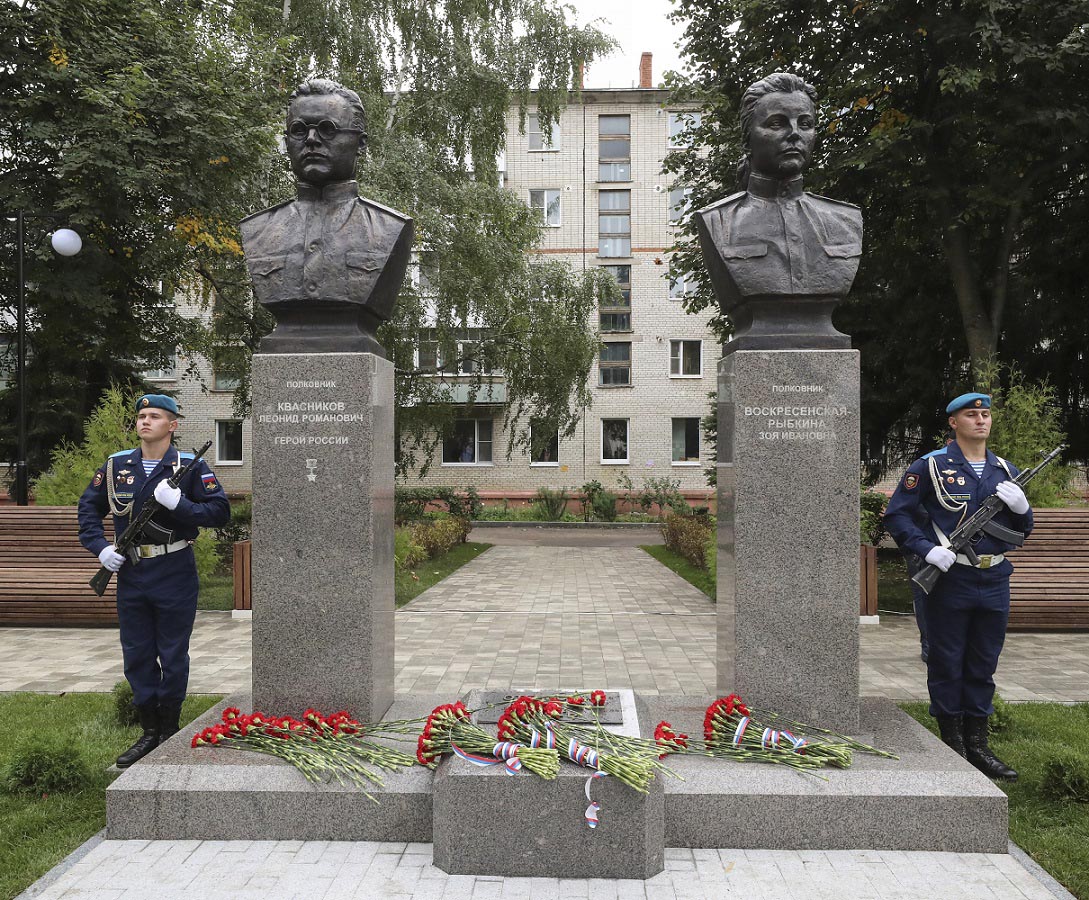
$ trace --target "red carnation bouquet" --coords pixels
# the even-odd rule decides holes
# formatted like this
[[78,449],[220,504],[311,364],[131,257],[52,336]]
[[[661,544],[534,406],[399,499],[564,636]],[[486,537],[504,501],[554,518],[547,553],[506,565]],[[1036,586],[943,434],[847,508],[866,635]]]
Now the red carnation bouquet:
[[254,751],[278,757],[293,765],[309,780],[316,782],[338,781],[363,787],[367,784],[383,784],[380,775],[369,767],[391,770],[414,765],[413,757],[399,750],[367,739],[378,735],[399,733],[407,722],[380,723],[376,726],[365,726],[343,711],[325,715],[314,709],[307,709],[301,722],[289,716],[279,717],[269,716],[259,711],[244,715],[237,707],[229,707],[222,712],[221,722],[194,735],[191,744],[194,748],[205,746]]
[[512,775],[523,767],[546,779],[555,779],[559,769],[558,753],[554,747],[529,746],[504,736],[501,728],[498,740],[472,722],[469,710],[459,701],[453,704],[445,704],[435,708],[428,717],[418,739],[416,759],[423,765],[434,769],[443,754],[452,753],[476,765],[491,765],[503,763]]

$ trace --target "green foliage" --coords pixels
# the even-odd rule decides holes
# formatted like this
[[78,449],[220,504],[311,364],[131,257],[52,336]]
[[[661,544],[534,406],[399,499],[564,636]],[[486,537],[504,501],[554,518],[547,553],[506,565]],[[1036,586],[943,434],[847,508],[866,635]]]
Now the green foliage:
[[416,487],[412,488],[400,487],[395,488],[395,522],[399,525],[420,520],[428,517],[428,507],[439,504],[445,505],[446,512],[451,516],[469,521],[479,517],[484,506],[475,487],[470,485],[463,492],[447,487]]
[[428,558],[428,553],[422,546],[414,542],[412,538],[412,530],[404,528],[398,528],[395,532],[395,568],[400,571],[410,571],[416,568]]
[[116,723],[123,727],[130,727],[139,723],[139,712],[133,704],[134,696],[131,686],[126,679],[116,682],[111,692],[114,702]]
[[716,574],[713,560],[714,542],[709,545],[708,568],[697,567],[672,550],[662,544],[648,545],[640,545],[643,550],[705,594],[713,603],[716,599]]
[[623,473],[618,480],[621,487],[628,492],[630,499],[639,505],[644,512],[649,515],[654,507],[658,508],[657,517],[661,522],[669,511],[677,515],[689,515],[693,511],[679,490],[681,482],[679,478],[674,479],[667,476],[645,478],[641,487],[637,489],[629,476]]
[[[1034,380],[1050,372],[1077,459],[1089,451],[1089,421],[1083,401],[1089,380],[1087,301],[1089,258],[1089,180],[1083,176],[1089,149],[1089,94],[1082,85],[1089,56],[1089,0],[1053,4],[1050,0],[982,0],[929,4],[905,0],[839,3],[784,3],[779,0],[677,0],[672,17],[683,26],[682,61],[689,75],[669,74],[674,102],[693,101],[704,109],[691,145],[671,153],[664,166],[676,182],[692,188],[691,205],[697,209],[737,191],[736,169],[743,152],[737,115],[745,87],[776,70],[794,71],[816,87],[818,94],[818,143],[806,190],[861,205],[866,230],[863,260],[850,296],[836,313],[837,325],[861,351],[863,412],[862,449],[870,477],[918,454],[944,421],[942,411],[967,369],[997,350],[1004,359],[1017,359]],[[680,271],[694,273],[700,284],[684,305],[691,312],[717,309],[690,220],[681,234],[671,263]],[[716,322],[725,337],[733,325],[721,316]]]
[[200,579],[205,579],[215,574],[220,564],[219,548],[213,531],[208,529],[201,529],[197,538],[193,543],[193,548],[198,576]]
[[7,791],[41,794],[76,791],[88,785],[93,776],[87,762],[82,756],[79,746],[71,738],[59,739],[43,731],[24,742],[12,755],[4,771],[3,782]]
[[569,498],[565,488],[554,490],[542,487],[537,490],[535,497],[535,503],[540,512],[543,519],[547,521],[558,521],[563,518]]
[[[706,444],[712,459],[717,461],[718,455],[717,447],[718,433],[718,412],[717,391],[713,391],[708,394],[711,408],[709,413],[702,418],[702,428],[704,433]],[[717,465],[713,463],[703,471],[708,485],[712,487],[717,486]]]
[[443,519],[422,521],[413,527],[410,540],[424,550],[428,558],[433,559],[446,554],[459,544],[464,543],[471,529],[469,522],[460,518],[448,517]]
[[593,479],[583,484],[578,490],[582,495],[582,501],[583,505],[582,509],[584,521],[589,522],[591,518],[592,510],[594,504],[597,497],[605,491],[604,487],[600,481]]
[[618,495],[612,492],[603,490],[595,494],[591,502],[591,506],[594,519],[607,522],[614,522],[617,518],[618,513],[617,509]]
[[666,547],[679,555],[698,568],[706,570],[708,566],[708,548],[714,542],[715,534],[707,519],[698,516],[674,514],[665,519],[661,527],[662,533]]
[[[992,427],[988,445],[992,451],[1023,469],[1032,467],[1047,453],[1066,440],[1060,424],[1054,389],[1046,382],[1033,382],[1027,379],[1016,364],[1001,365],[992,358],[981,364],[979,371],[980,390],[992,395]],[[1025,491],[1033,507],[1048,507],[1061,506],[1071,498],[1070,483],[1073,473],[1072,468],[1056,460],[1031,481]]]
[[860,495],[860,537],[861,543],[876,546],[880,543],[886,533],[883,521],[883,515],[889,499],[886,495],[882,493],[863,489]]
[[1089,803],[1089,753],[1084,749],[1065,747],[1056,751],[1045,763],[1045,772],[1041,787],[1044,796],[1059,801]]
[[74,506],[90,483],[96,470],[113,453],[140,445],[134,431],[136,394],[131,394],[112,384],[105,392],[83,427],[83,438],[78,446],[65,439],[53,452],[49,469],[33,482],[32,492],[39,505]]
[[993,706],[994,712],[989,719],[989,733],[996,734],[1009,731],[1015,719],[1015,714],[1010,705],[996,692],[993,698]]

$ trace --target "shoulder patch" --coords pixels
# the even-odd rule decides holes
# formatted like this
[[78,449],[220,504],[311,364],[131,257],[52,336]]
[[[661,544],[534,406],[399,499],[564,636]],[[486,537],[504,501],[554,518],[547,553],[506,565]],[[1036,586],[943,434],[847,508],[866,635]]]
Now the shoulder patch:
[[296,201],[289,199],[266,209],[258,211],[243,218],[240,222],[241,223],[249,222],[283,207]]
[[209,472],[202,475],[202,482],[207,492],[214,491],[219,487],[214,473]]
[[859,206],[848,202],[826,197],[825,196],[807,192],[807,195],[812,198],[817,200],[851,209],[861,211]]
[[104,476],[102,471],[96,471],[92,484],[96,487],[100,486],[102,484]]
[[697,214],[703,214],[711,212],[733,203],[746,196],[747,191],[739,191],[706,206],[697,211]]
[[360,196],[356,198],[358,202],[364,205],[388,214],[404,222],[411,222],[411,217],[399,211],[371,199],[365,198]]
[[908,472],[904,477],[903,484],[905,490],[912,490],[916,488],[919,482],[919,477],[917,474]]

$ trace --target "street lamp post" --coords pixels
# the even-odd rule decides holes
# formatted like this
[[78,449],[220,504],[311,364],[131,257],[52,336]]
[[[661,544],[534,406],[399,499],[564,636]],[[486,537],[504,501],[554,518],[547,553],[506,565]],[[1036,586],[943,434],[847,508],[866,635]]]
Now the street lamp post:
[[[16,505],[27,506],[29,501],[29,489],[27,463],[27,434],[26,413],[27,409],[26,358],[26,309],[24,263],[25,237],[25,219],[29,217],[60,218],[51,214],[28,214],[19,209],[15,214],[17,229],[17,269],[18,291],[17,320],[17,358],[18,406],[17,425],[18,445],[14,486]],[[82,248],[82,240],[76,232],[67,228],[61,228],[51,234],[51,243],[57,253],[64,256],[73,256]]]

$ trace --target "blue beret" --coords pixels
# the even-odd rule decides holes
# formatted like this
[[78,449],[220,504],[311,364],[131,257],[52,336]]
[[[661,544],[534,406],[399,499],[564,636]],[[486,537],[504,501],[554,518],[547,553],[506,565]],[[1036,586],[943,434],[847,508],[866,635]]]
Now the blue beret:
[[946,413],[951,414],[966,408],[978,408],[989,409],[991,405],[991,399],[989,395],[974,392],[960,395],[951,401],[947,406]]
[[145,394],[136,401],[136,412],[148,408],[158,408],[169,412],[181,418],[176,401],[171,397],[160,394]]

